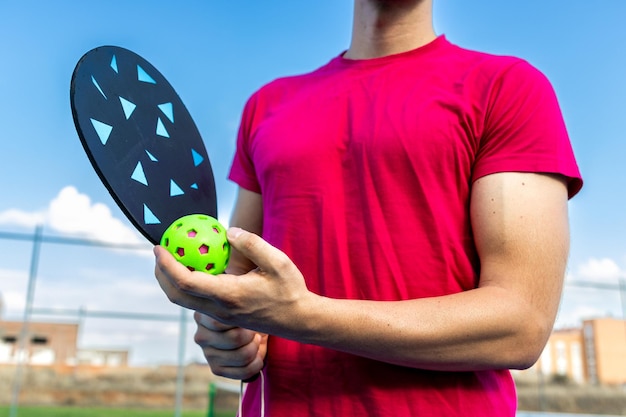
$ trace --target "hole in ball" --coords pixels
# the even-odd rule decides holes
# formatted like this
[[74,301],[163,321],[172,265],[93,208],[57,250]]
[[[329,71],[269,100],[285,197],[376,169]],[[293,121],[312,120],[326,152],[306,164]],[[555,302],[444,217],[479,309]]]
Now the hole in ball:
[[199,248],[200,255],[201,254],[207,254],[209,251],[209,246],[205,245],[207,244],[202,244]]

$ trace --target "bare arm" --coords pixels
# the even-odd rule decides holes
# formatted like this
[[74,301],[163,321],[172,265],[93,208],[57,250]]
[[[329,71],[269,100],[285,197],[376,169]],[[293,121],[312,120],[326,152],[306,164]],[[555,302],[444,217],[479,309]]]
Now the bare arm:
[[558,307],[568,251],[567,191],[563,180],[553,176],[534,174],[502,173],[485,177],[474,183],[471,205],[471,218],[481,263],[480,285],[477,289],[447,296],[392,302],[329,299],[309,292],[299,271],[284,254],[254,235],[234,229],[229,231],[230,243],[261,268],[241,276],[224,275],[215,280],[203,280],[179,265],[162,251],[158,251],[157,278],[172,301],[203,312],[231,324],[400,365],[439,370],[470,370],[494,368],[522,368],[530,366],[538,357],[550,333]]
[[313,312],[318,315],[302,321],[316,325],[308,328],[306,341],[402,365],[441,370],[472,370],[486,368],[524,368],[532,365],[540,354],[551,331],[558,307],[568,253],[569,239],[567,212],[567,192],[563,181],[546,175],[506,173],[493,175],[480,179],[474,184],[471,205],[471,218],[481,263],[480,285],[477,289],[453,295],[401,302],[377,303],[358,301],[340,301],[324,299]]

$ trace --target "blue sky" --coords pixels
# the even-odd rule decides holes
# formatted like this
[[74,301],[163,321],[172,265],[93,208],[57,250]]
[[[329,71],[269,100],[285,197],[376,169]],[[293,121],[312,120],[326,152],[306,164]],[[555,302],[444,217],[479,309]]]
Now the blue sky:
[[[347,48],[350,38],[351,0],[233,2],[199,1],[61,1],[57,2],[0,0],[0,174],[0,231],[32,233],[36,223],[45,222],[44,233],[57,236],[78,236],[129,242],[141,242],[91,169],[74,129],[69,102],[70,77],[78,59],[89,50],[100,45],[117,45],[135,51],[156,66],[175,88],[195,120],[206,143],[217,180],[220,219],[226,223],[236,188],[226,180],[241,110],[250,93],[276,77],[313,70]],[[626,154],[626,142],[624,133],[626,46],[626,1],[613,0],[591,3],[583,0],[506,2],[489,0],[461,1],[435,0],[435,30],[461,46],[493,53],[519,56],[533,63],[551,79],[556,90],[586,185],[571,203],[572,246],[568,282],[589,281],[616,286],[618,278],[626,279],[626,229],[623,161]],[[42,250],[35,300],[35,306],[175,313],[179,311],[164,300],[153,278],[150,251],[126,252],[48,244]],[[174,359],[176,323],[126,322],[88,319],[80,341],[86,347],[130,347],[136,364]],[[0,286],[6,319],[20,319],[29,267],[31,243],[0,239]],[[568,284],[557,326],[573,326],[586,317],[622,314],[618,291],[595,290]],[[200,355],[190,343],[188,357]]]

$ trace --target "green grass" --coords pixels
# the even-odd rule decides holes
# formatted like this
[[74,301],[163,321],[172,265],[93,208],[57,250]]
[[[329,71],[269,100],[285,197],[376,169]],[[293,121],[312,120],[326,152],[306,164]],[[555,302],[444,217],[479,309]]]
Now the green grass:
[[[71,406],[73,407],[21,406],[17,410],[17,417],[174,417],[175,413],[174,410],[132,409],[102,408],[92,407],[85,408]],[[182,417],[206,417],[207,412],[200,410],[187,411],[183,410]],[[236,413],[229,411],[217,411],[214,417],[234,417]],[[0,417],[8,417],[10,412],[10,406],[0,406]]]

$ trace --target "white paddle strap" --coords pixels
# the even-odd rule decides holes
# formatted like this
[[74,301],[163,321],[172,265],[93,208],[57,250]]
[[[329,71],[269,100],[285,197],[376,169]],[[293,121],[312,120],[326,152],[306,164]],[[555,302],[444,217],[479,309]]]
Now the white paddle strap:
[[[260,413],[260,417],[265,417],[265,378],[262,370],[260,373],[261,387],[261,392]],[[238,410],[238,416],[243,417],[243,397],[245,393],[248,384],[247,384],[242,380],[240,383],[239,401]]]

